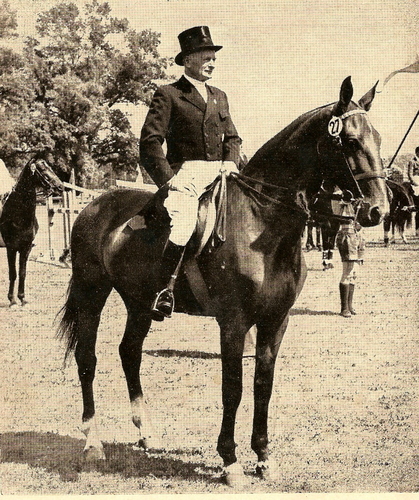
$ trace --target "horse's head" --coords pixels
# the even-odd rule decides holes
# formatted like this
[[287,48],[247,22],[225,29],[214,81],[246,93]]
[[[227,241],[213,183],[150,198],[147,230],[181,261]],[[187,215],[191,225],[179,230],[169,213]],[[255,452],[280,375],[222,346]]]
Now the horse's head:
[[38,188],[46,195],[54,194],[58,194],[62,192],[64,187],[62,183],[58,177],[53,171],[46,161],[42,159],[35,159],[28,163],[31,174],[34,178]]
[[340,91],[340,99],[331,109],[331,115],[328,124],[327,138],[318,143],[324,177],[332,181],[343,190],[350,190],[358,202],[358,222],[365,227],[378,225],[389,210],[389,203],[382,161],[380,153],[380,136],[371,124],[367,114],[370,108],[375,95],[376,84],[357,104],[352,101],[353,89],[350,76],[343,81]]

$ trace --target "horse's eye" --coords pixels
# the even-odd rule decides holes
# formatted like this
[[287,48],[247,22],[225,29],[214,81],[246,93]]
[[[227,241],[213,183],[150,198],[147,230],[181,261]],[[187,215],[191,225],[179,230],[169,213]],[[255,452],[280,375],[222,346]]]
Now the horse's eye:
[[348,150],[352,152],[356,152],[359,148],[359,147],[358,143],[356,139],[349,139],[347,142],[347,146]]

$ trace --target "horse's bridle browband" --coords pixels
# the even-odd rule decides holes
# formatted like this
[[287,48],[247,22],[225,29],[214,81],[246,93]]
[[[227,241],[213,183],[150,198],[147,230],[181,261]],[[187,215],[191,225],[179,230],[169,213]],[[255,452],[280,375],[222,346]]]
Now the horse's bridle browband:
[[339,116],[340,119],[343,120],[351,116],[359,114],[368,114],[366,113],[368,112],[363,109],[356,109],[348,111],[342,115]]

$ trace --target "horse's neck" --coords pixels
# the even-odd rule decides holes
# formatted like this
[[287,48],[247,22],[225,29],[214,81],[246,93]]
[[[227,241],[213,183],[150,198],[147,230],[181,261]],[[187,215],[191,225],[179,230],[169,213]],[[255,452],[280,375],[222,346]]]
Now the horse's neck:
[[294,189],[302,191],[315,189],[310,184],[314,178],[319,177],[320,167],[320,161],[318,153],[318,142],[327,130],[327,121],[330,116],[330,105],[310,111],[301,116],[281,131],[257,151],[243,170],[243,174],[290,189]]
[[16,215],[20,221],[27,221],[31,222],[35,217],[36,209],[36,190],[35,185],[26,179],[22,178],[21,182],[17,183],[14,189],[10,194],[5,203],[8,205],[8,212]]

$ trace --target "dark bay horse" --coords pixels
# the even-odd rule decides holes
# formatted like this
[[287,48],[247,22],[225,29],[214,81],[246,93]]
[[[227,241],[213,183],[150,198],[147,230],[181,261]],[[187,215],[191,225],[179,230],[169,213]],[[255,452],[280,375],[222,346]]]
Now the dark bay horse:
[[413,217],[411,212],[415,211],[414,201],[410,192],[410,183],[405,183],[401,184],[389,179],[386,182],[391,193],[390,198],[390,209],[389,213],[385,215],[383,222],[384,236],[384,242],[385,246],[388,246],[390,242],[389,236],[390,230],[392,235],[391,241],[395,243],[395,236],[396,228],[399,233],[403,242],[407,243],[404,233],[405,229],[411,226]]
[[39,225],[36,216],[36,207],[37,195],[41,193],[47,196],[61,192],[63,187],[61,181],[43,159],[31,159],[22,170],[14,187],[5,198],[0,215],[0,232],[6,246],[9,272],[9,283],[8,298],[11,306],[16,305],[15,288],[15,282],[17,277],[16,264],[16,257],[19,252],[19,279],[17,296],[23,306],[27,303],[25,299],[25,284],[27,263]]
[[[251,446],[258,458],[256,470],[262,477],[269,477],[276,466],[269,460],[267,420],[277,354],[288,323],[290,310],[302,288],[306,275],[306,268],[301,247],[302,233],[308,217],[308,204],[326,177],[344,189],[348,189],[360,199],[359,222],[366,226],[378,225],[389,208],[379,148],[379,135],[371,125],[367,113],[375,94],[375,86],[358,103],[352,102],[353,88],[349,77],[341,85],[339,101],[304,114],[265,144],[240,173],[227,179],[227,221],[225,242],[211,255],[200,255],[197,259],[212,300],[213,311],[220,328],[223,416],[217,449],[223,460],[227,484],[235,485],[244,480],[243,469],[237,461],[234,437],[236,414],[242,395],[242,356],[246,332],[255,324],[257,328],[257,340],[254,383],[254,413]],[[112,289],[116,289],[124,301],[128,315],[125,330],[119,349],[131,404],[133,422],[139,429],[140,443],[145,447],[151,436],[140,378],[143,343],[151,324],[150,308],[159,283],[159,269],[162,251],[169,232],[168,227],[159,228],[151,223],[133,227],[128,222],[150,201],[152,194],[144,191],[114,190],[96,199],[83,210],[74,223],[71,240],[72,263],[73,269],[66,302],[61,313],[60,334],[67,339],[67,356],[74,351],[81,385],[83,401],[83,429],[87,437],[85,451],[87,458],[105,458],[95,419],[93,387],[96,365],[95,347],[101,312]],[[180,276],[175,289],[176,311],[199,313],[187,284]]]

